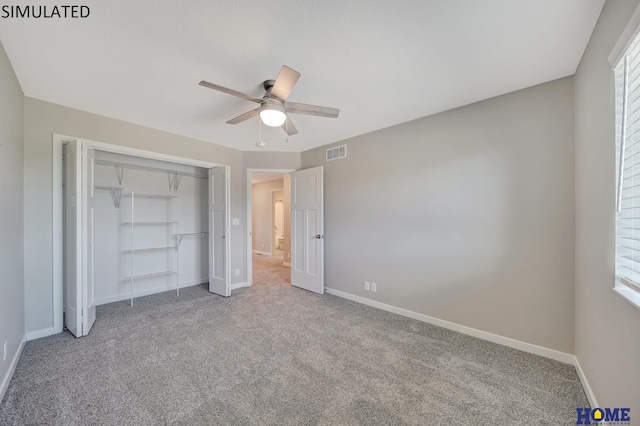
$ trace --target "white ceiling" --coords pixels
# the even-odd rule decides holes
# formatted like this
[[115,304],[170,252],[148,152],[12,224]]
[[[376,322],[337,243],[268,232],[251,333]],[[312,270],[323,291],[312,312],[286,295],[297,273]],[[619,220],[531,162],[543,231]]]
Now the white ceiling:
[[[88,19],[2,19],[0,38],[27,96],[243,150],[301,151],[569,75],[575,72],[605,0],[425,0],[393,2],[385,0],[355,1],[333,0],[198,0],[186,1],[130,0],[84,1],[92,11]],[[233,126],[224,122],[257,106],[253,103],[197,85],[203,79],[261,98],[261,82],[275,77],[283,63],[297,70],[302,75],[288,100],[340,108],[339,119],[296,115],[292,117],[300,133],[286,141],[282,129],[263,128],[264,148],[258,148],[258,118]]]

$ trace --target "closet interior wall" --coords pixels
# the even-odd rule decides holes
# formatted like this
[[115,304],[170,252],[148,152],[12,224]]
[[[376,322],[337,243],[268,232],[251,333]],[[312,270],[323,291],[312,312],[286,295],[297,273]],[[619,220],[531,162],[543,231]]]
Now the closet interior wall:
[[[131,299],[131,268],[133,264],[133,296],[137,297],[208,282],[208,209],[207,200],[208,182],[206,178],[189,176],[196,174],[206,176],[207,170],[193,167],[97,151],[96,155],[95,174],[95,286],[97,305]],[[117,198],[108,188],[123,187],[117,207]],[[131,224],[131,193],[134,193],[134,206],[133,231]],[[177,186],[174,178],[169,178],[173,172],[182,173]],[[131,263],[131,242],[132,232],[134,253]],[[190,234],[179,240],[178,234]],[[121,169],[113,164],[123,164]]]

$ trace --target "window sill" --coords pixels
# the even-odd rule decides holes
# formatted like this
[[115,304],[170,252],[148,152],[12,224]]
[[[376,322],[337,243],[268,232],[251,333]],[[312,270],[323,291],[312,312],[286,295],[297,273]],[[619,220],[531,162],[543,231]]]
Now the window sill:
[[615,292],[628,302],[638,309],[640,309],[640,294],[632,289],[629,288],[624,285],[616,283],[616,284],[613,290]]

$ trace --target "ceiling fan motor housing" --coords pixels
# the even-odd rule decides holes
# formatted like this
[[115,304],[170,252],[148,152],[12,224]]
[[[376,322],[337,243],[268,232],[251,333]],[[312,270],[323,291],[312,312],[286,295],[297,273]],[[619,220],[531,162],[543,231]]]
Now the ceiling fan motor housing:
[[271,79],[263,81],[263,85],[264,89],[268,92],[270,92],[274,85],[275,84],[275,80]]

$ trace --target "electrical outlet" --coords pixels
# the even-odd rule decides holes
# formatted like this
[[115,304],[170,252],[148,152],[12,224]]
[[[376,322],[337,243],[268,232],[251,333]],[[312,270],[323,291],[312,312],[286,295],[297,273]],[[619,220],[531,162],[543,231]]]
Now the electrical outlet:
[[6,361],[7,355],[7,345],[8,343],[6,339],[4,342],[4,350],[3,361]]
[[240,225],[240,219],[238,218],[233,218],[232,221],[232,225],[236,226]]
[[377,290],[377,284],[373,282],[372,283],[371,281],[370,286],[372,292],[376,292]]
[[365,281],[364,286],[366,291],[370,291],[371,289],[371,283],[369,281]]
[[237,268],[235,270],[235,274],[236,278],[238,276],[240,276],[240,270],[241,269]]
[[265,244],[263,242],[262,247],[263,250],[265,248]]
[[291,253],[287,253],[288,258],[290,259],[291,257]]

